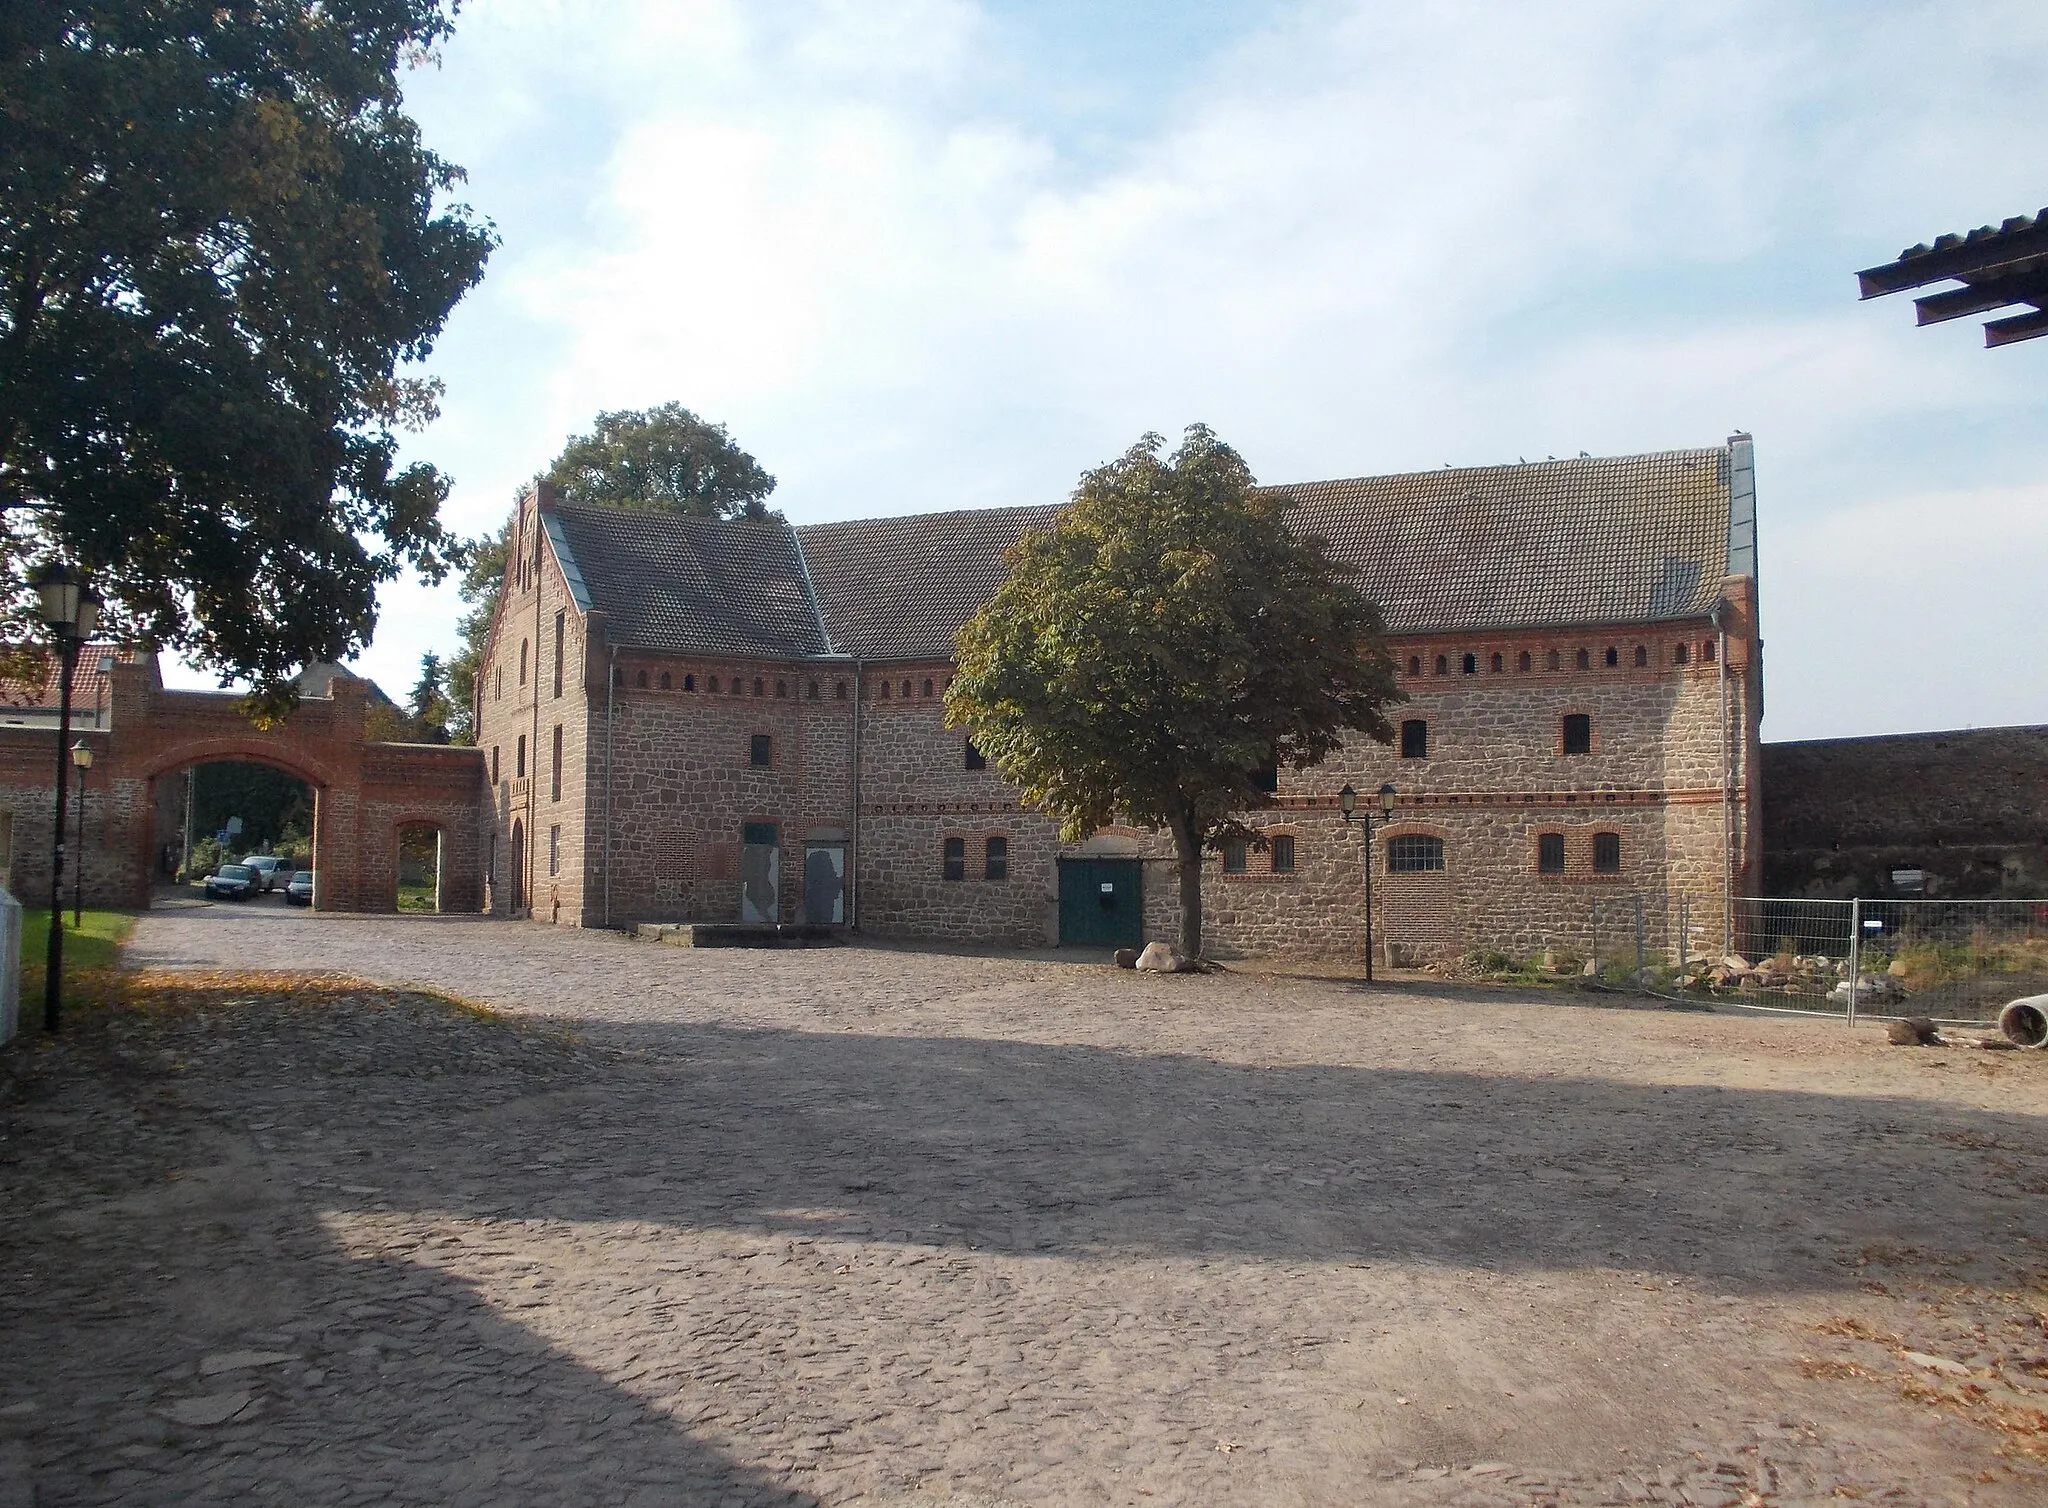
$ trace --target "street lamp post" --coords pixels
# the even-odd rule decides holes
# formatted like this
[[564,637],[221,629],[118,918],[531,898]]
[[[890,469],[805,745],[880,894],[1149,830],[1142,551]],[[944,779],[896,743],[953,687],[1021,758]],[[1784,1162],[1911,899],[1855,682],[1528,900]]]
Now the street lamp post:
[[96,626],[100,601],[89,589],[80,575],[62,562],[50,561],[33,573],[30,583],[38,593],[41,616],[57,642],[59,653],[59,717],[53,833],[53,863],[44,1009],[44,1029],[52,1034],[60,1030],[62,951],[61,883],[64,864],[64,817],[71,752],[69,748],[71,695],[79,649]]
[[95,757],[88,742],[82,738],[70,748],[70,759],[78,771],[78,788],[74,798],[75,832],[73,928],[82,927],[82,871],[85,854],[84,833],[86,782]]
[[[1372,891],[1374,852],[1372,836],[1373,812],[1369,807],[1361,814],[1357,813],[1357,791],[1347,783],[1339,793],[1339,805],[1347,824],[1354,820],[1355,814],[1362,815],[1365,892],[1365,981],[1371,983],[1374,979],[1373,908]],[[1392,783],[1383,783],[1378,792],[1380,814],[1383,822],[1392,818],[1398,793]]]

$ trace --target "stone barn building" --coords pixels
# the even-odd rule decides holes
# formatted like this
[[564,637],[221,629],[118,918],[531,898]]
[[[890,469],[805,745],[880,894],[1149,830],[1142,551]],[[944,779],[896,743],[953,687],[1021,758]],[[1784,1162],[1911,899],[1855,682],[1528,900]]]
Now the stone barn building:
[[[490,801],[483,851],[493,912],[586,927],[683,920],[855,925],[868,934],[1032,945],[1170,936],[1176,885],[1162,835],[1115,828],[1068,847],[942,718],[955,631],[1002,582],[1006,547],[1053,516],[1053,507],[994,509],[793,527],[781,519],[717,521],[568,505],[542,485],[522,498],[475,707]],[[1482,946],[1520,952],[1584,938],[1601,903],[1640,903],[1660,939],[1682,899],[1701,935],[1718,941],[1727,898],[1756,892],[1760,676],[1752,442],[1739,434],[1715,448],[1312,483],[1288,487],[1291,527],[1325,537],[1385,612],[1404,691],[1392,748],[1357,739],[1319,769],[1281,772],[1272,805],[1254,814],[1266,845],[1210,855],[1204,932],[1217,952],[1344,954],[1360,946],[1369,858],[1380,934],[1393,956],[1420,959]],[[1369,855],[1337,805],[1341,786],[1375,793],[1385,781],[1400,794]]]

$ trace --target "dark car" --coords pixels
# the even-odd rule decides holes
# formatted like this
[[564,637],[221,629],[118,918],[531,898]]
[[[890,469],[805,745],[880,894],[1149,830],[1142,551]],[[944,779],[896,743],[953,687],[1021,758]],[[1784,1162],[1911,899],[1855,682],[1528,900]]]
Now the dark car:
[[314,880],[313,870],[301,869],[293,874],[287,883],[285,891],[286,900],[289,904],[310,906],[313,900]]
[[255,870],[244,864],[225,864],[203,882],[205,894],[209,899],[246,900],[258,892],[260,881]]

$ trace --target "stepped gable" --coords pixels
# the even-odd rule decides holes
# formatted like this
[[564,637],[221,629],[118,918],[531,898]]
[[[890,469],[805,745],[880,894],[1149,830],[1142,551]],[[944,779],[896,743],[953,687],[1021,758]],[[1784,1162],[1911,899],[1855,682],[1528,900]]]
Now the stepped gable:
[[667,653],[733,654],[769,658],[805,657],[829,651],[792,531],[783,519],[729,520],[686,517],[663,511],[626,511],[564,503],[552,509],[551,532],[583,605],[606,613],[608,638],[620,647]]
[[866,659],[947,661],[953,657],[956,632],[1008,577],[1003,553],[1028,529],[1046,527],[1058,510],[1053,505],[915,515],[805,526],[797,530],[835,650]]
[[1287,515],[1295,530],[1327,539],[1334,557],[1360,568],[1363,592],[1382,607],[1390,631],[1398,633],[1668,619],[1704,614],[1717,596],[1728,567],[1729,452],[1712,448],[1613,458],[1591,458],[1299,484],[1275,489],[1293,499]]

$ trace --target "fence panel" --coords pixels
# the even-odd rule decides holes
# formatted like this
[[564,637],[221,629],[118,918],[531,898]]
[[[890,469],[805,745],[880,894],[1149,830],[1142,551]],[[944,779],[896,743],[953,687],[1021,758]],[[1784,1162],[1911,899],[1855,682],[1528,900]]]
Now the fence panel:
[[1924,1016],[1961,1025],[1995,1022],[2003,1005],[2014,998],[2048,992],[2048,900],[1945,901],[1924,900],[1867,900],[1859,902],[1861,930],[1857,1011],[1889,1017]]

